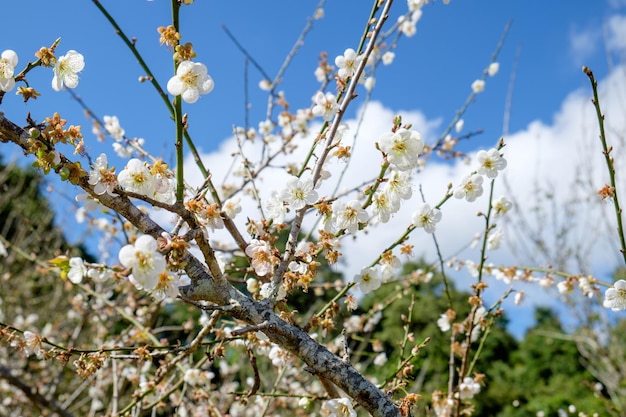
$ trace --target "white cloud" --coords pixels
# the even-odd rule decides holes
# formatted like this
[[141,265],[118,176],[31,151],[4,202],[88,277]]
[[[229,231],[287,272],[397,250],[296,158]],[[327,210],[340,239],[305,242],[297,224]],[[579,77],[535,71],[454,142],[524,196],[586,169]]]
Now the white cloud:
[[[609,179],[603,160],[594,109],[589,100],[592,90],[588,88],[575,91],[567,96],[549,124],[536,121],[507,137],[504,152],[508,165],[503,176],[497,180],[494,196],[507,195],[516,199],[518,213],[512,213],[505,229],[516,251],[503,248],[489,254],[488,261],[498,264],[528,264],[533,260],[543,267],[558,260],[569,273],[594,272],[609,281],[607,275],[620,261],[611,203],[601,202],[596,193]],[[428,120],[420,111],[395,111],[373,101],[367,108],[341,192],[368,181],[378,174],[381,158],[374,145],[382,133],[390,129],[394,115],[401,114],[405,123],[412,123],[427,141],[433,141],[440,126],[440,120]],[[442,206],[443,217],[437,228],[437,238],[445,258],[456,255],[479,262],[478,249],[465,249],[474,236],[484,229],[484,218],[477,216],[478,211],[487,212],[487,187],[483,196],[473,203],[452,198]],[[341,241],[346,263],[337,267],[350,279],[364,266],[369,264],[403,232],[410,223],[412,213],[421,203],[421,195],[416,187],[412,200],[406,203],[390,222],[359,233],[356,240],[349,237]],[[619,168],[626,166],[626,119],[622,116],[626,110],[626,87],[623,68],[616,68],[599,86],[602,106],[606,117],[607,130]],[[427,202],[434,206],[445,194],[448,184],[458,184],[460,178],[475,169],[475,162],[468,164],[462,161],[450,163],[433,160],[416,177]],[[216,184],[222,184],[224,172],[232,172],[233,161],[237,164],[239,147],[233,137],[223,142],[219,149],[203,156],[206,166],[211,169]],[[274,189],[280,189],[288,176],[283,169],[271,168],[264,171],[254,185],[263,199]],[[434,262],[437,254],[431,236],[418,228],[410,237],[415,255]],[[555,294],[535,286],[523,285],[529,303],[551,303]],[[246,195],[243,213],[236,219],[242,230],[245,218],[259,219],[259,213],[256,202]],[[319,190],[321,196],[330,194],[345,163],[333,160],[329,166],[334,176]],[[301,161],[313,142],[311,137],[295,139],[300,146],[288,157],[293,161]],[[242,148],[246,158],[253,162],[259,160],[263,146],[258,142],[246,142]],[[506,289],[506,285],[491,281],[492,302]],[[357,120],[345,120],[351,128],[344,144],[350,144],[357,125]],[[304,230],[313,228],[317,219],[313,214],[305,219]],[[272,166],[281,167],[287,162],[284,156],[272,161]],[[471,283],[470,275],[456,274],[457,281]],[[193,169],[193,159],[186,160],[186,173]],[[199,172],[191,183],[197,186],[202,182]],[[225,233],[215,233],[213,239],[226,239]],[[534,244],[532,238],[542,241],[545,249]],[[524,214],[525,222],[520,222],[519,213]],[[311,126],[312,133],[320,126]],[[622,186],[617,191],[625,191],[626,187]]]

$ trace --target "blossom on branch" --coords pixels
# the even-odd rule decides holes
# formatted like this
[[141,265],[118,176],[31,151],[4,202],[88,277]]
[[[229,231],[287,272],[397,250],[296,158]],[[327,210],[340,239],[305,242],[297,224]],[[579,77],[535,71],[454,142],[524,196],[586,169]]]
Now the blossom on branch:
[[374,266],[375,267],[366,267],[362,269],[360,273],[356,275],[354,281],[360,290],[365,294],[369,293],[379,288],[382,282],[380,271],[378,267]]
[[12,50],[4,50],[0,56],[0,91],[7,92],[13,89],[15,85],[14,72],[16,67],[18,63],[18,57],[16,53]]
[[53,70],[54,74],[52,81],[52,88],[56,91],[61,91],[64,85],[68,88],[75,88],[79,83],[78,73],[84,69],[85,64],[83,55],[74,50],[70,50],[64,55],[57,59]]
[[401,128],[394,132],[385,132],[382,136],[379,144],[381,151],[385,153],[389,162],[397,169],[401,171],[406,171],[417,167],[419,154],[423,151],[424,145],[419,132]]
[[315,104],[312,109],[313,115],[322,117],[326,121],[332,120],[335,115],[339,110],[339,106],[335,95],[329,92],[325,94],[322,92],[317,92],[313,99]]
[[425,203],[413,214],[412,219],[413,225],[418,228],[422,228],[428,233],[434,233],[436,229],[436,224],[441,220],[442,214],[440,210],[436,208],[431,208],[429,204]]
[[88,183],[93,186],[94,192],[98,195],[102,195],[106,193],[112,196],[116,195],[113,191],[118,184],[117,179],[112,169],[109,168],[106,154],[102,153],[97,159],[90,173]]
[[482,185],[483,181],[483,176],[476,174],[472,174],[467,176],[462,179],[461,183],[454,192],[454,196],[458,199],[465,198],[469,202],[475,201],[477,197],[481,196],[483,193],[483,189]]
[[294,176],[289,179],[286,187],[281,194],[281,198],[291,207],[296,210],[299,210],[316,202],[318,198],[318,194],[314,189],[313,182],[311,178],[302,179]]
[[358,231],[358,227],[359,223],[365,223],[368,219],[368,214],[361,206],[358,200],[353,200],[347,203],[337,200],[332,204],[332,212],[333,216],[332,218],[334,226],[338,229],[346,229],[349,233],[354,234]]
[[158,284],[160,274],[164,272],[166,267],[166,261],[164,256],[157,251],[158,247],[156,239],[149,235],[142,235],[135,241],[134,245],[129,244],[121,248],[119,255],[120,262],[124,267],[132,270],[132,275],[129,276],[130,281],[137,287],[151,292]]
[[118,175],[118,184],[126,190],[150,197],[154,195],[156,188],[156,182],[154,177],[145,163],[138,159],[132,158],[127,164],[124,170],[121,171]]
[[175,96],[180,95],[185,102],[190,103],[195,103],[199,98],[200,94],[208,94],[214,89],[214,81],[208,74],[207,67],[201,63],[195,63],[191,61],[182,61],[179,65],[174,76],[170,78],[167,84],[167,89],[169,93]]
[[335,398],[324,402],[321,409],[321,415],[329,417],[356,417],[357,414],[352,405],[351,401],[347,398]]
[[507,167],[507,161],[503,158],[498,150],[493,148],[488,151],[482,150],[477,153],[477,159],[480,164],[480,166],[477,171],[478,173],[486,176],[491,179],[496,178],[499,170],[500,171]]
[[614,283],[613,287],[606,290],[603,305],[605,308],[609,308],[615,311],[620,311],[626,309],[626,280],[621,279]]
[[361,55],[357,55],[353,48],[349,48],[344,51],[344,54],[336,57],[335,59],[335,63],[339,69],[338,70],[338,77],[344,80],[355,75],[356,70],[363,58]]

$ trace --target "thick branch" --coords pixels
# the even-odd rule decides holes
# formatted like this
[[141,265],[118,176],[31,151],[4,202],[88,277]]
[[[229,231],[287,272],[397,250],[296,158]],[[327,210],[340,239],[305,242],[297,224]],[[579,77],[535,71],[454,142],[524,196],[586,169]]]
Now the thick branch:
[[[269,302],[257,302],[249,298],[234,287],[226,279],[215,279],[205,264],[187,252],[185,270],[191,281],[191,285],[179,289],[184,298],[196,301],[208,301],[221,306],[230,306],[227,312],[235,318],[252,325],[267,324],[263,331],[271,341],[300,358],[309,368],[310,372],[334,383],[375,417],[400,416],[399,411],[390,398],[351,366],[348,362],[342,360],[313,339],[303,330],[286,322],[273,312]],[[157,237],[165,230],[136,207],[126,195],[96,195],[88,181],[88,177],[84,176],[77,184],[102,204],[123,216],[143,233]],[[10,121],[0,111],[0,142],[14,142],[23,149],[27,151],[30,137],[24,130]]]

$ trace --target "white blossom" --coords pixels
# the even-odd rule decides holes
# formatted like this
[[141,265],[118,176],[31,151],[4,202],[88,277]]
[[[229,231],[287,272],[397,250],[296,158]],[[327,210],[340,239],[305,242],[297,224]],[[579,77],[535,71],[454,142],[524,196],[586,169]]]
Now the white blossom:
[[379,143],[381,151],[385,153],[389,162],[396,168],[401,171],[406,171],[417,167],[418,163],[418,158],[424,147],[419,132],[401,128],[394,132],[385,132],[382,136]]
[[603,305],[605,308],[609,308],[615,311],[626,310],[626,280],[621,279],[614,283],[613,287],[606,290]]
[[15,85],[15,81],[14,76],[15,68],[18,63],[18,57],[16,53],[12,50],[4,50],[0,56],[0,91],[7,92],[13,89]]
[[442,214],[440,210],[436,208],[431,208],[429,204],[424,204],[413,214],[412,219],[413,225],[418,228],[422,228],[428,233],[434,233],[436,229],[436,224],[441,220]]
[[134,245],[129,244],[121,248],[119,255],[120,262],[124,267],[132,269],[132,274],[129,278],[134,285],[149,291],[153,290],[159,281],[159,274],[165,271],[166,263],[165,257],[157,251],[158,246],[156,239],[149,235],[142,235],[135,241]]
[[84,69],[85,64],[83,55],[73,50],[71,50],[57,59],[53,70],[54,74],[52,82],[52,88],[56,91],[60,91],[64,85],[68,88],[75,88],[79,83],[78,73]]
[[503,158],[498,150],[493,148],[488,151],[481,150],[477,154],[477,159],[480,164],[480,166],[477,171],[478,173],[486,176],[492,179],[497,177],[499,171],[503,170],[507,165],[507,161]]
[[468,202],[472,202],[476,200],[476,198],[482,195],[483,191],[482,182],[483,184],[483,176],[476,174],[472,174],[467,176],[462,179],[461,183],[454,192],[454,197],[460,199],[465,198]]
[[478,79],[473,82],[471,86],[473,92],[476,94],[483,92],[485,87],[485,81],[483,80]]
[[287,182],[286,187],[281,194],[281,198],[294,209],[297,210],[301,209],[316,202],[318,198],[318,193],[314,190],[312,178],[306,178],[304,179],[293,176]]
[[81,257],[72,257],[69,261],[70,269],[67,274],[67,277],[72,283],[77,284],[81,283],[83,278],[87,275],[87,269]]
[[195,63],[191,61],[183,61],[178,65],[175,76],[171,77],[167,84],[167,89],[169,93],[175,96],[180,95],[185,102],[190,103],[195,103],[199,98],[201,94],[208,94],[213,90],[214,86],[213,80],[208,74],[207,67],[201,63]]
[[325,95],[323,92],[317,92],[313,99],[315,104],[312,109],[312,115],[322,117],[326,121],[331,121],[339,109],[339,106],[336,100],[336,96],[328,91]]
[[353,200],[347,203],[337,200],[332,204],[333,224],[337,229],[346,229],[349,233],[354,234],[358,231],[358,227],[359,223],[365,223],[368,219],[368,214],[361,206],[358,200]]
[[363,294],[367,294],[379,288],[382,282],[380,271],[378,267],[374,266],[375,267],[364,267],[359,274],[355,275],[354,281]]

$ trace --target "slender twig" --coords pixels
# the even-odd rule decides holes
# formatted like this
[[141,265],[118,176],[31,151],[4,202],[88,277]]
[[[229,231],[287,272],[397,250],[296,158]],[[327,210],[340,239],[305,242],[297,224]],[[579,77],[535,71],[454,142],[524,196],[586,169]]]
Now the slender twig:
[[588,77],[592,86],[593,94],[592,102],[595,108],[600,132],[599,138],[602,144],[603,153],[609,174],[610,184],[612,191],[611,197],[613,201],[617,223],[617,231],[621,246],[620,253],[621,251],[625,264],[626,262],[626,242],[623,225],[622,216],[622,211],[619,202],[615,176],[615,167],[614,158],[610,156],[613,147],[607,145],[604,123],[604,116],[601,111],[597,88],[597,82],[592,71],[588,67],[584,66],[583,71]]

